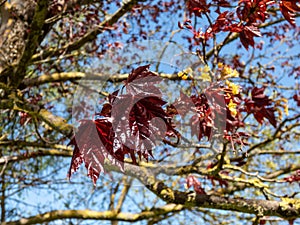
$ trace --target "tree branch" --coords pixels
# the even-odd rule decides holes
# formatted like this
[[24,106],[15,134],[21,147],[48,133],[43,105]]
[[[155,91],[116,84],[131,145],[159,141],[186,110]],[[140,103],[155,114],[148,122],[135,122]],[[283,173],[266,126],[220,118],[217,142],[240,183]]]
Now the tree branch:
[[94,29],[93,29],[86,33],[83,37],[76,41],[72,43],[68,44],[63,47],[59,49],[55,48],[47,51],[45,51],[39,54],[34,55],[31,60],[33,61],[40,60],[44,59],[50,56],[51,57],[60,55],[62,52],[67,53],[76,50],[80,48],[85,44],[93,40],[100,34],[104,31],[105,31],[105,27],[111,26],[115,23],[125,14],[132,9],[135,4],[142,0],[125,0],[127,1],[123,1],[123,6],[119,8],[116,12],[102,22],[99,26]]
[[25,49],[19,62],[16,68],[14,68],[14,73],[11,74],[11,85],[15,87],[17,87],[23,79],[25,76],[26,68],[28,64],[30,59],[34,53],[38,45],[38,40],[40,36],[41,34],[42,36],[42,30],[44,23],[48,10],[48,2],[50,1],[44,0],[39,0],[35,9],[35,13],[34,14],[32,23],[31,23],[29,35],[27,39]]
[[115,211],[119,213],[120,212],[125,199],[128,193],[132,183],[133,178],[129,178],[129,182],[128,180],[127,182],[128,178],[129,177],[125,176],[123,178],[123,184],[124,186],[121,192],[121,194],[117,203],[116,208],[115,206]]
[[[28,78],[23,80],[21,87],[26,87],[37,86],[48,83],[57,82],[62,82],[76,80],[82,79],[106,81],[115,83],[124,81],[128,78],[129,74],[125,73],[123,74],[116,74],[112,75],[99,73],[89,73],[77,72],[73,71],[75,72],[70,72],[54,73],[50,75],[45,74],[38,77],[32,78]],[[177,75],[179,74],[177,74],[155,73],[162,78],[168,79],[171,80],[181,80],[183,79]],[[187,79],[188,81],[192,78],[188,77]],[[198,77],[193,79],[198,80]]]
[[[235,40],[239,37],[239,33],[233,33],[223,42],[219,43],[216,47],[218,52],[225,46]],[[285,18],[281,18],[279,19],[265,23],[262,24],[258,27],[260,28],[264,28],[269,27],[273,25],[287,20]],[[206,55],[207,59],[208,59],[213,56],[215,50],[213,47],[212,49],[208,51]],[[294,17],[298,17],[300,16],[299,14]]]
[[51,149],[47,150],[43,149],[45,150],[38,150],[33,152],[25,153],[20,155],[10,156],[2,156],[0,159],[0,165],[5,165],[9,163],[23,161],[21,160],[31,159],[44,156],[56,156],[71,157],[73,153],[73,151],[72,150],[68,151],[63,151],[55,149]]
[[184,207],[180,205],[169,204],[158,208],[154,208],[150,210],[140,212],[135,214],[131,213],[117,213],[113,211],[105,211],[101,212],[89,210],[58,210],[45,213],[37,215],[27,218],[23,218],[17,221],[7,222],[1,223],[1,225],[26,225],[42,223],[48,222],[56,220],[69,219],[85,219],[102,220],[121,221],[134,222],[155,217],[173,212],[180,211],[184,209]]
[[[214,195],[198,194],[194,192],[184,192],[176,190],[173,190],[167,186],[161,181],[156,179],[154,175],[151,172],[144,168],[128,164],[125,164],[124,169],[124,173],[134,177],[141,181],[147,188],[163,200],[169,203],[184,205],[186,207],[201,207],[215,209],[227,210],[246,213],[259,215],[260,216],[275,216],[287,219],[300,218],[300,199],[285,199],[282,201],[275,201],[254,199],[234,198],[230,198]],[[121,172],[120,170],[114,166],[108,165],[109,169]]]
[[[235,211],[240,212],[259,215],[260,216],[275,216],[287,219],[300,218],[300,199],[290,199],[286,198],[281,201],[275,201],[254,199],[234,198],[230,198],[214,195],[198,194],[194,192],[183,192],[178,190],[174,190],[170,188],[161,181],[156,179],[152,172],[143,167],[133,165],[126,163],[124,165],[124,172],[123,172],[117,167],[108,163],[105,166],[106,169],[118,172],[125,173],[125,174],[136,178],[142,183],[151,191],[163,200],[169,203],[180,205],[186,208],[197,207],[216,209]],[[37,153],[33,153],[32,157],[43,155],[52,155],[71,156],[71,152],[65,152],[50,150],[38,151]],[[122,220],[123,214],[117,214],[113,212],[108,219],[113,220],[113,219]],[[31,224],[38,223],[41,221],[28,223],[26,218],[26,223],[6,223],[9,224]],[[20,155],[18,159],[13,156],[7,159],[13,161],[23,158]],[[50,218],[62,219],[62,217],[55,213],[55,216]],[[39,219],[43,219],[44,222],[49,220],[44,220],[44,215],[49,218],[48,214],[43,214]],[[4,164],[6,160],[2,156],[0,163]],[[35,221],[36,217],[29,218],[30,221]],[[82,217],[65,217],[63,218],[80,218]],[[125,220],[128,221],[138,221],[132,218],[132,220]],[[102,215],[97,219],[102,218]],[[137,218],[141,218],[139,215]]]
[[30,103],[25,103],[18,98],[13,94],[11,94],[9,99],[5,99],[0,101],[0,109],[10,109],[18,111],[23,111],[28,113],[32,116],[42,120],[54,129],[65,135],[69,137],[72,135],[73,130],[73,126],[69,124],[61,117],[57,116],[53,114],[49,111],[43,108],[41,108],[37,105],[29,104]]

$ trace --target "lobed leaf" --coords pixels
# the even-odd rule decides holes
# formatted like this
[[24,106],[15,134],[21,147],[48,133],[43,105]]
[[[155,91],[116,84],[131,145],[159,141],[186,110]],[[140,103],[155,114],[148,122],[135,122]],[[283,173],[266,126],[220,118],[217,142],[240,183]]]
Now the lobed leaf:
[[296,26],[295,18],[296,14],[296,12],[300,12],[300,8],[299,3],[298,1],[282,0],[279,5],[280,6],[280,10],[285,19],[293,26]]

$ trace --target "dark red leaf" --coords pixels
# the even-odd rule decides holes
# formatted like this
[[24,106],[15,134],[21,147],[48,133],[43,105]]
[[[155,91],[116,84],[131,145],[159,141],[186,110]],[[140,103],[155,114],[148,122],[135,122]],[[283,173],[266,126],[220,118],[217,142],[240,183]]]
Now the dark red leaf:
[[252,1],[246,0],[240,0],[239,3],[239,5],[237,9],[237,13],[240,20],[248,23],[249,24],[255,23],[258,20],[265,22],[265,20],[268,16],[267,10],[267,6],[275,3],[275,1],[271,0],[250,0]]
[[21,111],[19,112],[20,120],[20,125],[22,126],[29,122],[31,122],[32,118],[31,117],[28,113]]
[[140,83],[138,82],[140,78],[148,78],[146,79],[152,82],[156,81],[160,82],[161,80],[157,75],[150,71],[149,70],[150,65],[144,65],[146,66],[141,66],[132,71],[129,75],[125,83],[125,85],[129,84],[131,82],[135,81],[135,83]]
[[205,190],[201,187],[201,184],[198,179],[193,176],[194,175],[189,175],[186,179],[186,183],[188,188],[193,187],[196,193],[201,194],[206,194]]
[[283,0],[281,0],[279,6],[280,6],[280,10],[284,17],[291,25],[296,26],[295,20],[296,12],[300,12],[300,10],[299,1]]
[[291,183],[296,182],[300,182],[300,170],[297,170],[296,173],[290,176],[283,179],[285,181]]
[[249,45],[253,47],[254,47],[255,42],[254,41],[254,37],[260,37],[261,35],[261,34],[257,26],[251,25],[248,26],[244,26],[242,32],[240,34],[240,38],[241,42],[248,51]]
[[264,119],[264,118],[268,119],[271,124],[275,127],[276,127],[276,123],[275,113],[274,115],[275,110],[272,106],[272,102],[264,93],[265,88],[264,87],[260,88],[254,87],[252,91],[251,92],[251,99],[247,99],[245,102],[246,110],[249,113],[253,113],[254,116],[257,121],[261,124],[263,123]]
[[95,184],[101,172],[104,172],[104,160],[109,159],[113,165],[117,166],[121,169],[123,169],[124,154],[120,151],[120,147],[114,144],[114,133],[112,129],[112,125],[110,121],[106,118],[100,119],[94,121],[90,120],[82,120],[77,132],[70,142],[70,145],[75,145],[75,146],[68,175],[69,179],[73,173],[76,172],[80,165],[84,162],[86,168],[88,172],[88,176],[92,179],[94,184]]
[[211,26],[212,30],[212,32],[216,33],[222,31],[220,30],[225,30],[225,29],[229,24],[230,26],[230,23],[228,19],[229,17],[228,13],[230,12],[226,11],[222,13],[221,13],[216,20],[216,22]]
[[267,118],[269,121],[273,126],[274,127],[276,127],[277,122],[275,116],[274,111],[275,113],[275,109],[271,108],[264,108],[264,110],[263,110],[265,118]]
[[109,103],[105,103],[103,106],[101,111],[99,115],[101,116],[108,117],[112,114],[111,113],[112,105]]
[[159,88],[154,85],[159,83],[162,79],[155,74],[149,71],[149,65],[145,66],[142,66],[132,71],[125,85],[126,94],[121,94],[114,99],[112,106],[112,111],[113,127],[122,145],[124,145],[138,153],[139,157],[143,157],[147,160],[149,156],[152,156],[152,150],[155,146],[157,141],[162,141],[166,135],[167,132],[173,132],[173,127],[171,123],[171,117],[165,112],[164,105],[167,103],[161,99],[162,94]]
[[220,7],[229,7],[230,5],[230,3],[226,0],[212,0]]
[[254,26],[253,24],[249,26],[245,26],[244,29],[245,30],[254,36],[259,37],[261,37],[262,36],[257,26]]
[[142,156],[147,159],[151,152],[152,148],[155,147],[157,141],[162,141],[168,129],[172,129],[172,127],[168,116],[162,107],[166,102],[159,98],[154,96],[152,97],[147,97],[136,95],[131,95],[127,94],[125,95],[118,96],[113,105],[113,109],[112,113],[114,129],[122,144],[126,146],[130,149],[133,149]]
[[192,136],[196,136],[200,140],[204,137],[211,138],[213,134],[213,130],[216,132],[222,133],[225,128],[226,111],[226,107],[224,95],[222,88],[212,85],[205,90],[203,94],[197,95],[193,95],[189,97],[182,93],[180,93],[180,98],[176,100],[174,104],[169,109],[169,113],[178,114],[183,118],[190,113],[189,124],[191,128],[191,132]]
[[131,72],[126,82],[125,83],[126,92],[130,95],[140,95],[140,98],[144,96],[145,97],[154,96],[161,97],[162,95],[160,89],[154,85],[161,83],[162,79],[163,78],[161,78],[149,70],[149,65],[145,65],[147,66],[143,66],[139,67]]
[[295,94],[293,97],[293,99],[297,102],[297,106],[300,106],[300,95]]
[[187,3],[187,8],[191,15],[193,13],[197,16],[201,17],[202,16],[202,12],[203,13],[211,11],[209,10],[210,4],[208,4],[207,5],[206,0],[188,0]]
[[[219,177],[209,175],[208,177],[207,175],[207,179],[209,179],[214,187],[215,185],[215,181],[218,181],[219,184],[222,188],[223,186],[226,187],[228,186],[228,182],[226,180],[222,179]],[[210,169],[214,167],[219,162],[212,163],[214,162],[210,162],[207,166],[207,169]],[[222,174],[226,175],[230,174],[226,171],[223,170],[219,172]]]
[[182,24],[178,21],[178,28],[183,29],[184,28]]

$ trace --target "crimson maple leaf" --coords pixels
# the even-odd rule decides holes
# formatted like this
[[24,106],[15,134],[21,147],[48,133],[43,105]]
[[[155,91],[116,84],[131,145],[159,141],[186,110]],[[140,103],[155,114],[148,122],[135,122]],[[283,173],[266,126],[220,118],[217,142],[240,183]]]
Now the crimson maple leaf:
[[280,6],[280,10],[284,17],[291,25],[296,26],[295,18],[296,14],[296,12],[300,12],[300,10],[299,1],[283,0],[281,0],[279,6]]
[[73,173],[77,171],[80,165],[84,162],[85,166],[88,171],[88,176],[92,179],[94,184],[95,184],[101,172],[104,172],[104,159],[110,159],[111,163],[117,166],[121,169],[123,169],[124,155],[119,147],[114,146],[114,139],[115,135],[112,129],[112,125],[108,118],[103,118],[92,121],[93,120],[82,120],[77,132],[68,145],[73,145],[75,146],[68,175],[69,179]]
[[188,0],[187,3],[187,8],[191,15],[193,13],[197,16],[201,17],[201,14],[206,12],[210,12],[209,11],[210,4],[208,4],[207,5],[206,0]]
[[261,37],[261,34],[257,26],[254,26],[253,24],[248,26],[247,25],[243,27],[243,28],[240,34],[240,38],[241,42],[246,49],[248,50],[250,44],[253,48],[255,43],[254,41],[254,37]]
[[264,87],[260,88],[254,87],[251,92],[251,99],[247,99],[245,102],[246,107],[246,111],[249,113],[253,113],[254,116],[257,121],[261,124],[263,123],[264,119],[264,118],[268,119],[271,124],[275,127],[276,127],[276,121],[274,111],[275,113],[275,109],[271,106],[272,102],[264,93],[265,88]]
[[159,88],[154,86],[163,80],[155,74],[149,71],[149,65],[139,67],[131,72],[124,86],[126,93],[117,96],[113,102],[112,107],[113,126],[117,135],[122,143],[124,145],[138,153],[140,157],[142,156],[147,160],[149,155],[152,156],[152,150],[157,141],[163,140],[166,133],[173,130],[170,118],[162,107],[168,103],[161,99],[162,94]]
[[152,150],[158,140],[162,140],[167,130],[168,119],[166,114],[162,107],[166,102],[159,98],[154,96],[147,97],[143,96],[141,99],[139,95],[135,95],[125,94],[117,97],[113,105],[112,117],[113,119],[113,126],[117,136],[122,144],[133,150],[146,159],[147,159],[150,154],[152,157]]
[[189,122],[190,127],[192,136],[196,136],[199,141],[204,137],[211,139],[212,136],[217,133],[221,133],[224,131],[226,124],[226,107],[224,94],[221,87],[218,87],[218,85],[212,85],[203,91],[205,92],[200,94],[196,94],[189,97],[182,93],[180,93],[180,98],[176,100],[170,109],[171,114],[175,109],[175,114],[178,114],[184,117],[186,115],[190,112],[192,113]]
[[272,4],[276,2],[272,0],[240,0],[239,3],[239,5],[237,9],[237,13],[240,20],[247,22],[249,24],[254,23],[258,20],[264,22],[265,20],[268,16],[267,10],[267,6]]
[[78,130],[73,138],[71,139],[70,144],[75,146],[68,175],[69,179],[83,162],[88,172],[88,176],[92,179],[95,184],[101,172],[105,172],[104,167],[104,162],[107,158],[113,165],[118,166],[122,171],[125,155],[130,155],[134,164],[136,164],[136,152],[141,160],[143,156],[147,161],[149,156],[152,156],[152,150],[155,146],[157,141],[161,141],[166,135],[166,133],[174,131],[170,118],[163,108],[166,102],[161,99],[162,93],[155,85],[162,80],[157,75],[149,71],[149,65],[139,67],[131,72],[123,88],[112,93],[108,98],[109,102],[104,104],[101,112],[96,114],[99,118],[95,120],[81,120]]

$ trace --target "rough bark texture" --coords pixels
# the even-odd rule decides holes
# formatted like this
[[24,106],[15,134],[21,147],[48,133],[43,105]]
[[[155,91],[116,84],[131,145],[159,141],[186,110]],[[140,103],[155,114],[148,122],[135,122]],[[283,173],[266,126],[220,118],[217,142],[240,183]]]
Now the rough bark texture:
[[[9,72],[11,72],[11,67],[18,65],[24,52],[26,46],[28,34],[29,34],[31,24],[34,14],[34,10],[36,5],[35,1],[31,0],[27,1],[17,0],[12,0],[9,4],[7,1],[1,6],[1,10],[0,45],[0,75],[4,71],[8,71],[2,76],[4,76]],[[1,80],[11,84],[11,81],[7,80],[9,78],[3,79],[1,76]]]

